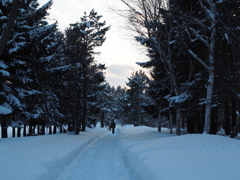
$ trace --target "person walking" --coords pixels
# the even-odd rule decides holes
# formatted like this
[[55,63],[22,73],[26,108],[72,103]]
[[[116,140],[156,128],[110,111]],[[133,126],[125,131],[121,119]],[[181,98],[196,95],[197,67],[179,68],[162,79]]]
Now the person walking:
[[115,124],[114,120],[112,120],[110,127],[112,131],[112,134],[114,134],[116,126],[116,122]]

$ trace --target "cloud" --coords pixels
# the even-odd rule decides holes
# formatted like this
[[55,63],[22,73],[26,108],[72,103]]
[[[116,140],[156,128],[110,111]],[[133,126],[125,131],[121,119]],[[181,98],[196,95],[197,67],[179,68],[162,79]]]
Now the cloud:
[[70,0],[69,2],[70,3],[68,4],[74,8],[79,9],[77,10],[83,11],[84,9],[83,5],[84,3],[78,0]]
[[107,67],[106,73],[106,77],[107,83],[108,81],[110,85],[115,87],[119,86],[119,85],[123,87],[126,86],[126,82],[128,81],[128,77],[130,77],[132,73],[132,72],[136,71],[140,69],[141,68],[136,65],[122,64],[112,64]]
[[115,88],[119,86],[123,87],[126,86],[126,80],[127,82],[126,78],[125,78],[118,76],[113,76],[110,75],[106,76],[106,81],[111,85],[109,86],[114,86]]
[[122,76],[127,77],[132,72],[136,70],[136,66],[131,65],[127,64],[114,64],[107,67],[107,73],[112,74],[119,76]]

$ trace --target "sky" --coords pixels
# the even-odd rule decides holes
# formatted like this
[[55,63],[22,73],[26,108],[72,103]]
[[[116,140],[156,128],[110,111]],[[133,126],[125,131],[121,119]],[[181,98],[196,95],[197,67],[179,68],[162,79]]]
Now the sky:
[[[135,127],[131,125],[122,126],[118,124],[114,135],[106,128],[100,128],[100,122],[95,128],[89,129],[77,135],[69,133],[50,135],[0,139],[0,169],[1,179],[14,180],[18,179],[25,180],[75,180],[79,179],[84,180],[138,180],[136,179],[146,180],[239,180],[239,169],[240,155],[239,151],[240,145],[240,141],[236,139],[232,139],[227,136],[200,134],[189,134],[178,136],[169,133],[169,129],[163,127],[161,133],[157,131],[157,128],[142,126]],[[10,136],[12,128],[8,128]]]
[[[51,19],[58,20],[60,30],[63,31],[68,27],[70,23],[74,23],[80,20],[83,15],[84,11],[89,12],[93,9],[98,12],[98,14],[103,16],[102,19],[106,21],[107,26],[111,26],[111,29],[107,33],[105,42],[102,47],[95,49],[102,53],[96,58],[99,63],[105,64],[107,68],[106,73],[106,81],[112,86],[126,86],[126,82],[128,81],[128,77],[131,77],[132,72],[141,69],[135,62],[143,62],[147,61],[146,57],[143,50],[142,51],[141,46],[134,41],[134,36],[130,34],[132,33],[124,28],[125,19],[120,16],[111,9],[116,7],[125,6],[118,0],[67,0],[69,1],[61,0],[53,0],[53,5],[49,13],[50,13],[49,18]],[[38,0],[41,6],[49,0]]]

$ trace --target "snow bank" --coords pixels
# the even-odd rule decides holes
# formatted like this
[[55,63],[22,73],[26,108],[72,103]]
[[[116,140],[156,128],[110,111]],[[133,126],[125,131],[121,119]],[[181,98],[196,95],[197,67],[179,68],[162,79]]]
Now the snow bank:
[[[240,161],[240,155],[239,151],[240,147],[240,141],[221,136],[201,134],[177,136],[162,138],[160,137],[165,137],[170,134],[162,133],[158,133],[159,135],[154,134],[151,129],[147,130],[146,127],[137,128],[135,129],[127,127],[121,130],[121,134],[126,137],[122,139],[122,152],[130,168],[135,170],[135,172],[139,177],[139,179],[148,180],[148,179],[155,180],[172,180],[176,179],[191,180],[216,180],[239,179],[239,170],[238,165]],[[142,133],[136,133],[142,128]],[[135,138],[128,135],[135,134]],[[156,137],[152,140],[149,140],[152,136]]]
[[[116,134],[112,135],[110,131],[98,127],[95,129],[88,129],[79,135],[65,134],[49,135],[32,137],[0,139],[0,169],[1,179],[16,180],[14,179],[35,180],[52,180],[56,178],[71,161],[80,153],[84,154],[75,162],[83,162],[87,169],[89,168],[88,164],[81,161],[82,157],[86,157],[85,162],[94,162],[90,159],[99,158],[100,162],[112,162],[107,160],[106,156],[100,155],[97,152],[101,148],[111,149],[114,154],[118,154],[119,158],[115,157],[114,160],[119,167],[124,166],[124,161],[119,164],[120,159],[123,157],[127,164],[128,172],[123,169],[115,173],[121,176],[121,180],[126,180],[124,174],[129,172],[133,175],[131,179],[146,180],[214,180],[239,179],[238,166],[240,159],[240,141],[221,136],[201,134],[202,135],[186,135],[178,136],[169,134],[169,130],[163,129],[162,133],[157,132],[157,128],[127,126],[123,127],[117,126]],[[88,155],[89,149],[84,149],[92,141],[91,151],[96,151],[96,156]],[[107,171],[111,171],[109,167],[99,163],[101,167],[97,172],[103,173],[102,167]],[[114,180],[118,179],[117,176],[105,177]],[[88,179],[83,173],[77,177]],[[92,142],[105,136],[105,140],[101,139],[99,141]],[[115,150],[121,149],[122,154]],[[93,170],[90,167],[89,171],[93,174]],[[113,168],[117,171],[121,168]],[[99,177],[94,173],[94,177]]]
[[83,132],[79,135],[65,134],[50,135],[30,137],[20,138],[14,138],[0,139],[0,170],[1,178],[11,180],[19,179],[30,180],[51,180],[55,179],[60,172],[66,166],[71,162],[73,158],[77,156],[82,149],[94,140],[101,137],[106,131],[106,129],[96,128],[98,129],[88,129],[87,132]]

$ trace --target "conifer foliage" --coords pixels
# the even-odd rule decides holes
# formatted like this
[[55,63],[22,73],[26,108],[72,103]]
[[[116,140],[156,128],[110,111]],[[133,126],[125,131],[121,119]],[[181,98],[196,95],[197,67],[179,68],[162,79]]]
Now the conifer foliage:
[[70,70],[68,75],[75,79],[71,82],[71,92],[74,99],[72,102],[72,122],[71,124],[76,134],[78,134],[80,130],[84,131],[86,127],[86,122],[89,117],[89,110],[91,106],[91,100],[95,97],[98,90],[98,86],[104,82],[104,77],[102,72],[105,68],[105,66],[100,64],[96,64],[94,60],[94,56],[97,52],[94,52],[94,48],[102,45],[105,40],[105,35],[109,28],[105,26],[105,22],[101,22],[100,20],[102,17],[96,13],[93,9],[88,16],[85,12],[83,17],[80,18],[80,22],[75,23],[70,25],[70,26],[66,31],[66,38],[67,44],[66,55],[71,66],[71,70]]
[[147,88],[148,82],[148,78],[144,72],[140,70],[140,71],[133,72],[131,77],[127,79],[130,80],[125,84],[131,89],[128,89],[126,93],[127,93],[126,99],[127,101],[126,107],[127,111],[126,112],[128,119],[128,123],[133,124],[136,126],[141,125],[145,125],[149,123],[149,119],[151,118],[146,118],[148,119],[144,124],[145,119],[144,118],[144,113],[143,106],[146,104],[151,102],[146,93],[145,92]]
[[57,23],[49,24],[46,19],[48,14],[47,11],[52,5],[52,0],[49,1],[40,7],[38,1],[34,0],[20,1],[22,0],[11,1],[6,0],[0,2],[0,25],[1,33],[0,43],[5,44],[0,56],[0,118],[2,138],[8,137],[7,130],[10,125],[13,129],[12,137],[15,137],[15,128],[17,128],[17,136],[20,136],[23,129],[23,135],[34,135],[37,127],[37,134],[45,134],[45,129],[49,127],[49,134],[56,133],[57,127],[63,132],[63,125],[68,125],[69,130],[73,131],[77,134],[82,130],[84,131],[87,125],[90,127],[96,123],[100,107],[97,101],[97,97],[104,88],[103,84],[105,80],[103,72],[106,69],[104,64],[97,64],[95,57],[96,53],[93,48],[103,45],[105,38],[105,34],[109,30],[104,21],[99,21],[102,17],[94,10],[80,18],[80,22],[72,24],[66,30],[65,35],[58,30]]

